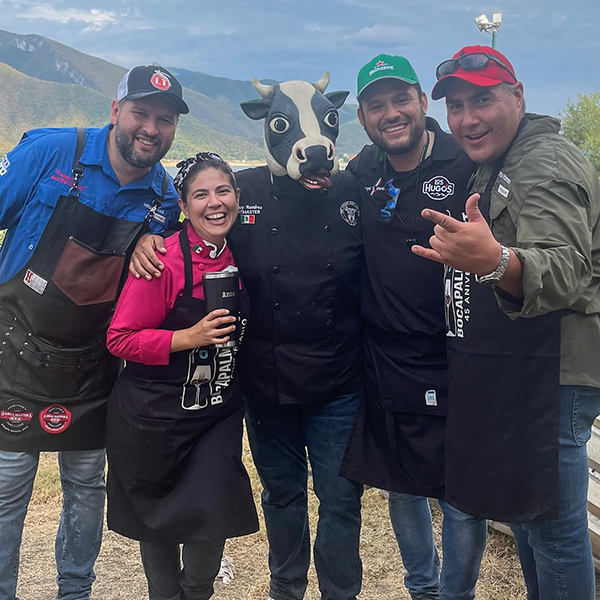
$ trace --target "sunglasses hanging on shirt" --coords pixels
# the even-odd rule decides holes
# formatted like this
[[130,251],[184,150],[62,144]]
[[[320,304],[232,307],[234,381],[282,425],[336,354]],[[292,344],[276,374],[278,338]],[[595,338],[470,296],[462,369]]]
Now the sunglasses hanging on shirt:
[[382,222],[388,224],[392,222],[394,215],[398,218],[404,227],[408,235],[406,241],[407,247],[412,248],[417,242],[415,232],[417,213],[420,172],[421,166],[427,155],[429,149],[430,139],[430,135],[428,130],[426,130],[427,135],[425,144],[422,149],[417,169],[415,184],[416,190],[412,226],[409,228],[403,219],[396,211],[398,199],[404,186],[395,187],[393,178],[388,179],[387,166],[387,157],[385,158],[384,169],[384,174],[386,182],[385,189],[390,198],[379,210],[378,218]]

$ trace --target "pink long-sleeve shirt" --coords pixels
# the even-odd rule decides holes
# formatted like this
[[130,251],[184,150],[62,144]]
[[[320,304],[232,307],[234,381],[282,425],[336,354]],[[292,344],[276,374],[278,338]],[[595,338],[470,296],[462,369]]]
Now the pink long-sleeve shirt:
[[[184,264],[178,234],[174,234],[165,240],[166,254],[160,256],[164,269],[160,278],[149,281],[143,278],[137,279],[130,274],[121,294],[111,323],[107,333],[107,347],[112,354],[121,358],[149,365],[168,365],[173,331],[158,329],[173,307],[178,296],[182,295],[185,282]],[[234,264],[233,256],[226,244],[221,250],[199,237],[188,222],[187,227],[192,259],[193,275],[193,297],[203,299],[202,273],[220,271]]]

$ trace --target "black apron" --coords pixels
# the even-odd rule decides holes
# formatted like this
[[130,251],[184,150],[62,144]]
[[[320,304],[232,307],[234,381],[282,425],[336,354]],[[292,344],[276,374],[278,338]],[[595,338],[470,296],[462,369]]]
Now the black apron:
[[[258,522],[248,475],[241,461],[244,407],[237,377],[233,377],[237,348],[215,348],[211,346],[173,353],[167,366],[150,366],[128,361],[113,389],[109,403],[107,424],[108,482],[108,527],[122,535],[144,541],[196,542],[245,535],[258,531]],[[175,330],[191,327],[207,314],[204,300],[192,297],[193,273],[187,230],[185,225],[179,236],[185,267],[185,287],[160,329]],[[245,328],[248,302],[246,293],[242,289],[241,341]]]
[[79,160],[85,147],[86,131],[78,128],[73,174],[74,182],[67,196],[61,196],[30,260],[15,276],[0,286],[0,449],[12,451],[44,451],[97,449],[104,447],[106,402],[117,374],[117,363],[105,349],[105,334],[120,286],[126,275],[127,260],[135,242],[161,203],[157,198],[143,223],[106,216],[79,202],[79,181],[85,172]]
[[[443,354],[438,363],[426,369],[416,369],[412,366],[421,350],[419,343],[435,344],[429,338],[425,343],[406,334],[404,339],[386,330],[369,327],[363,333],[365,391],[341,465],[340,474],[348,479],[390,491],[443,499],[445,478],[445,430],[448,396],[444,338],[438,340]],[[386,227],[396,227],[398,242],[407,254],[403,261],[421,261],[411,251],[406,236],[417,239],[419,243],[425,243],[433,233],[433,224],[417,215],[425,208],[446,212],[457,206],[463,207],[468,196],[464,194],[454,194],[441,201],[433,201],[420,192],[422,180],[417,173],[416,178],[405,181],[403,188],[407,189],[417,184],[414,201],[415,218],[411,229],[401,217]],[[425,265],[425,270],[409,269],[408,273],[439,285],[436,292],[441,303],[443,273],[441,265]],[[367,205],[363,211],[363,229],[377,226],[376,217],[372,206]],[[405,268],[407,264],[395,256],[394,260],[399,273],[403,273],[408,287],[412,284]],[[393,348],[403,343],[407,352],[400,359]],[[439,321],[440,335],[443,336],[443,322],[440,309]],[[369,202],[382,201],[376,197],[364,201]],[[419,296],[415,294],[415,303],[419,302]],[[407,201],[400,196],[399,202]]]
[[[556,518],[558,511],[558,449],[559,429],[560,321],[562,311],[553,312],[533,318],[519,318],[513,321],[498,307],[492,286],[477,285],[472,274],[446,268],[446,313],[448,325],[449,407],[446,429],[446,500],[461,511],[477,517],[509,522],[527,522]],[[492,189],[502,166],[501,158],[478,205],[488,223]],[[460,211],[453,217],[462,218]]]

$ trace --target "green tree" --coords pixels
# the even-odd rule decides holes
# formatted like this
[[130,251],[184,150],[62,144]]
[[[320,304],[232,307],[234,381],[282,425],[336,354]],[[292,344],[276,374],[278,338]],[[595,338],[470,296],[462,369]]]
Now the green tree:
[[565,136],[576,144],[600,173],[600,91],[586,94],[579,94],[575,103],[568,101],[565,109],[559,113],[562,120],[562,130]]

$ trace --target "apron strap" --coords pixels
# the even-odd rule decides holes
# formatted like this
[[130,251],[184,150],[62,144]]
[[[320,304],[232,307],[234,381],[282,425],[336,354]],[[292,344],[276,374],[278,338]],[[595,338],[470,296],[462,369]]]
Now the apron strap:
[[83,166],[80,161],[82,155],[86,144],[86,132],[84,128],[76,128],[77,137],[75,154],[72,171],[73,179],[73,184],[69,191],[69,197],[76,199],[79,197],[80,191],[78,186],[80,178],[83,176],[84,170]]
[[179,235],[179,241],[183,256],[185,277],[185,283],[183,293],[183,297],[192,297],[193,283],[193,272],[191,254],[187,229],[188,220],[184,221],[182,229]]

